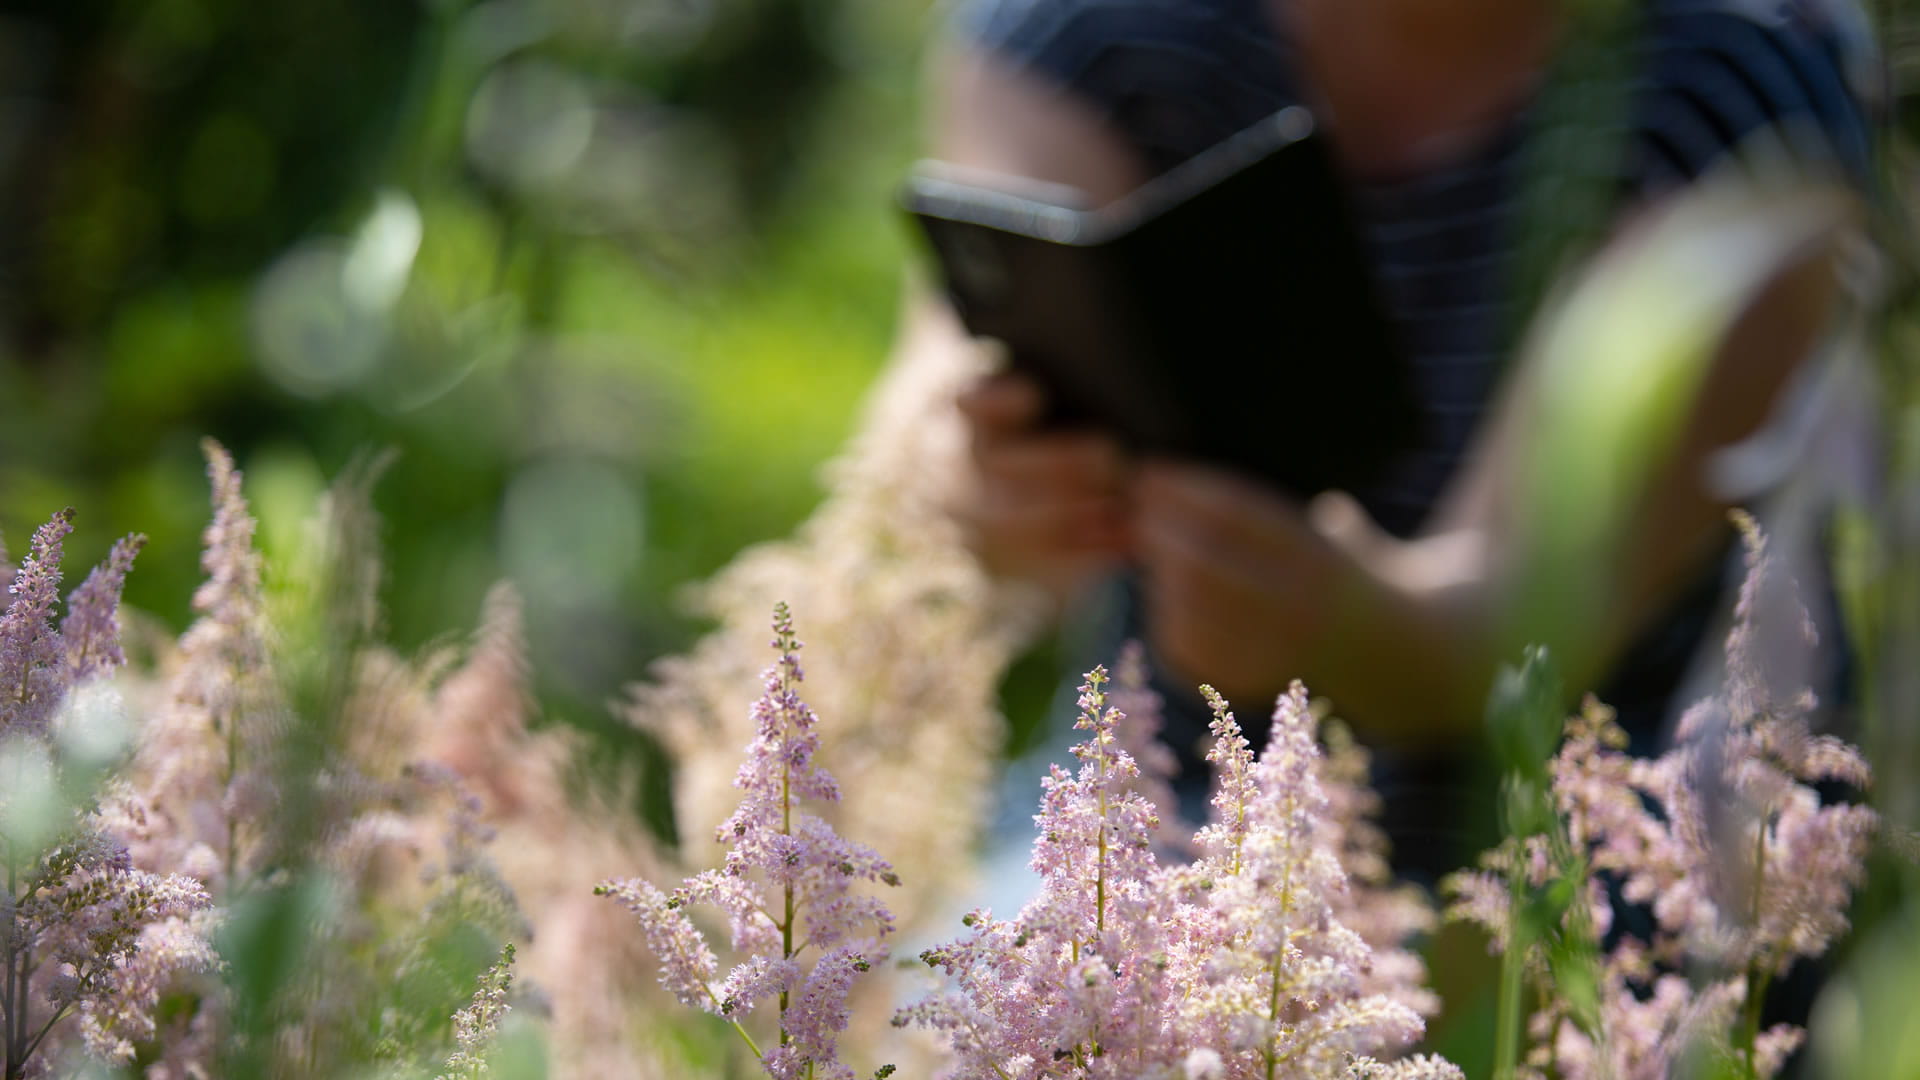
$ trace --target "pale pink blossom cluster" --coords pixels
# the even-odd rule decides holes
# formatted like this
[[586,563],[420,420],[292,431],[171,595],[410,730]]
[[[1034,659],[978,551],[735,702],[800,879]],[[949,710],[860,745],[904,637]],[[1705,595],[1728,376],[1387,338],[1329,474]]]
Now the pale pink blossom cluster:
[[[1601,963],[1599,1031],[1583,1030],[1556,994],[1532,1020],[1532,1065],[1568,1077],[1666,1077],[1701,1049],[1736,1055],[1755,1076],[1774,1076],[1805,1035],[1790,1024],[1759,1030],[1760,1010],[1768,983],[1800,959],[1818,956],[1847,928],[1846,908],[1859,882],[1878,819],[1865,805],[1824,802],[1813,784],[1834,780],[1863,790],[1871,780],[1868,766],[1853,747],[1809,728],[1814,696],[1804,689],[1784,694],[1773,689],[1758,646],[1772,628],[1756,617],[1771,571],[1763,537],[1744,516],[1748,568],[1727,642],[1725,687],[1683,715],[1675,747],[1654,760],[1632,758],[1610,712],[1592,700],[1567,726],[1567,738],[1552,764],[1554,797],[1576,851],[1616,883],[1621,900],[1650,909],[1653,933],[1646,939],[1623,934]],[[1455,914],[1486,926],[1499,949],[1507,939],[1509,887],[1492,870],[1455,877]],[[1583,908],[1599,935],[1607,935],[1613,911],[1596,878]],[[1528,873],[1537,885],[1547,877],[1547,859],[1532,851]],[[1801,611],[1792,629],[1803,636],[1812,632]]]
[[1392,869],[1389,840],[1377,821],[1384,804],[1371,783],[1371,756],[1344,724],[1332,719],[1321,724],[1319,733],[1324,753],[1319,766],[1319,782],[1327,801],[1327,812],[1320,819],[1327,836],[1322,840],[1336,852],[1348,886],[1332,898],[1335,918],[1360,936],[1372,950],[1370,970],[1363,973],[1362,986],[1367,993],[1386,994],[1427,1018],[1439,1013],[1441,1001],[1427,983],[1427,967],[1413,947],[1414,941],[1434,928],[1438,920],[1427,893],[1419,886],[1397,880]]
[[[373,643],[365,589],[311,612],[270,607],[241,476],[224,448],[205,443],[214,507],[201,558],[206,579],[193,598],[197,619],[170,654],[163,653],[150,708],[135,729],[132,760],[104,799],[102,822],[142,871],[174,874],[204,890],[212,906],[147,929],[128,984],[148,1002],[169,1001],[163,1024],[132,1026],[133,1008],[95,1009],[85,1019],[89,1033],[118,1034],[121,1058],[140,1057],[142,1074],[160,1080],[217,1075],[245,1039],[251,1065],[281,1075],[332,1075],[373,1065],[418,1067],[444,1060],[447,1018],[464,998],[465,972],[442,972],[450,943],[474,934],[523,938],[526,929],[512,893],[484,853],[489,837],[482,801],[462,776],[420,752],[418,732],[433,727],[436,686],[450,664],[434,657],[412,664]],[[268,1001],[247,1002],[252,1030],[241,1024],[227,980],[214,976],[211,952],[198,965],[165,964],[245,905],[290,903],[299,888],[327,898],[321,913],[305,915],[280,947],[296,958]],[[335,581],[377,581],[367,491],[361,477],[336,486],[324,503],[313,565],[300,568],[323,583],[317,589],[293,575],[286,590],[326,591]],[[287,625],[303,618],[339,631],[334,657],[344,685],[330,708],[297,713],[286,685]],[[399,1001],[398,986],[444,988],[444,1000]]]
[[[849,1080],[857,1073],[839,1058],[838,1039],[851,1020],[846,1001],[856,979],[884,962],[894,918],[879,897],[854,889],[859,883],[899,884],[891,866],[871,849],[845,839],[823,820],[800,807],[803,801],[830,803],[840,798],[837,782],[815,759],[819,746],[816,717],[797,692],[803,676],[788,609],[776,606],[773,628],[779,660],[765,671],[762,696],[753,707],[756,732],[734,782],[744,795],[714,836],[727,849],[722,866],[695,874],[670,894],[638,878],[605,882],[595,891],[622,901],[636,916],[660,964],[660,982],[684,1004],[732,1020],[769,1075],[777,1080]],[[716,983],[720,962],[687,911],[694,904],[712,905],[725,914],[732,951],[745,957]],[[778,999],[778,1043],[762,1050],[742,1022],[767,1002]]]
[[[709,827],[733,809],[738,749],[752,737],[750,704],[758,693],[767,613],[778,600],[804,615],[810,647],[857,663],[822,665],[808,674],[808,701],[831,722],[822,731],[822,753],[844,785],[840,802],[814,807],[819,816],[888,855],[903,884],[886,895],[901,934],[925,935],[950,916],[952,898],[978,888],[979,850],[992,815],[996,770],[1006,735],[998,690],[1011,663],[1043,632],[1042,597],[989,575],[973,555],[952,506],[968,451],[967,427],[952,403],[966,385],[988,369],[987,357],[958,335],[934,335],[879,383],[844,454],[821,471],[825,498],[794,534],[745,549],[714,577],[687,590],[692,615],[716,628],[684,654],[654,663],[621,712],[671,759],[676,842],[645,852],[628,842],[611,867],[599,860],[589,882],[652,864],[651,880],[676,880],[713,861]],[[569,970],[617,994],[625,1040],[643,1053],[629,1068],[594,1068],[580,1075],[611,1080],[640,1074],[676,1077],[699,1071],[697,1056],[674,1057],[691,1043],[666,1029],[656,986],[637,986],[631,957],[600,947],[608,930],[577,909],[560,932],[586,944]],[[926,1031],[897,1031],[886,1023],[917,971],[878,967],[856,985],[848,1039],[877,1048],[872,1057],[899,1064],[899,1075],[928,1076],[935,1068],[937,1046]],[[556,888],[535,911],[557,910],[569,902]],[[612,857],[611,845],[595,842],[581,856]],[[525,953],[529,978],[539,960],[532,948]],[[568,833],[587,839],[577,822]]]
[[[1368,990],[1393,995],[1423,1016],[1436,1015],[1441,1002],[1426,984],[1425,964],[1409,944],[1435,927],[1437,916],[1423,889],[1394,878],[1387,836],[1376,822],[1384,804],[1371,785],[1371,757],[1342,722],[1329,719],[1318,726],[1323,752],[1317,776],[1329,808],[1320,820],[1324,842],[1336,851],[1348,886],[1334,898],[1336,918],[1361,936],[1373,951]],[[1120,746],[1136,764],[1139,776],[1130,784],[1155,810],[1161,820],[1154,840],[1162,855],[1187,861],[1199,852],[1193,824],[1183,820],[1171,782],[1179,763],[1162,736],[1164,701],[1148,682],[1145,649],[1138,641],[1125,642],[1116,661],[1111,702],[1127,720],[1116,729]],[[1208,761],[1220,766],[1224,751],[1216,716]]]
[[84,1056],[116,1066],[132,1061],[135,1043],[153,1036],[159,986],[180,971],[212,969],[216,962],[202,917],[210,900],[200,883],[188,876],[155,874],[136,867],[93,803],[87,762],[71,760],[68,743],[93,737],[79,730],[119,705],[106,681],[122,664],[117,612],[124,579],[144,539],[135,535],[117,542],[108,558],[67,599],[64,616],[55,624],[61,560],[73,513],[67,509],[36,530],[24,562],[6,572],[10,600],[0,621],[0,816],[0,854],[4,855],[4,886],[0,888],[0,1076],[48,1075]]
[[253,546],[255,524],[242,490],[240,474],[226,450],[210,440],[205,443],[214,514],[203,536],[201,565],[206,577],[192,598],[196,619],[180,640],[163,701],[141,727],[130,772],[127,840],[138,865],[171,869],[202,879],[216,897],[226,898],[245,886],[271,862],[269,829],[278,800],[278,765],[273,757],[288,720],[272,667],[262,591],[262,559]]
[[1159,814],[1135,789],[1139,770],[1116,735],[1124,715],[1107,700],[1105,670],[1095,668],[1082,688],[1077,774],[1056,766],[1045,785],[1032,866],[1043,877],[1039,894],[1009,921],[982,910],[968,916],[969,935],[922,956],[955,980],[955,988],[902,1011],[895,1022],[931,1025],[949,1035],[954,1078],[1126,1077],[1183,1080],[1363,1075],[1388,1077],[1459,1076],[1457,1068],[1428,1057],[1381,1063],[1419,1038],[1424,1021],[1403,999],[1369,986],[1374,950],[1336,915],[1348,887],[1320,779],[1322,760],[1306,691],[1298,683],[1279,701],[1268,746],[1257,759],[1222,700],[1208,691],[1215,708],[1213,760],[1219,779],[1209,821],[1193,839],[1201,855],[1192,865],[1161,865],[1154,850]]

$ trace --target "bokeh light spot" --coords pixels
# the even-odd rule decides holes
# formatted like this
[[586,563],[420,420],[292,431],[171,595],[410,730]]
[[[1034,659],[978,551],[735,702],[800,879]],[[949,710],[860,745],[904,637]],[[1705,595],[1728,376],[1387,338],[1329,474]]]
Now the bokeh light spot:
[[612,604],[639,563],[643,531],[642,505],[634,484],[622,473],[598,460],[581,457],[556,457],[536,461],[520,469],[510,482],[501,508],[500,539],[503,563],[533,604],[572,608]]
[[504,63],[486,78],[474,95],[466,118],[467,153],[482,172],[514,187],[536,188],[564,176],[584,153],[593,135],[593,101],[582,79],[557,66],[533,59]]

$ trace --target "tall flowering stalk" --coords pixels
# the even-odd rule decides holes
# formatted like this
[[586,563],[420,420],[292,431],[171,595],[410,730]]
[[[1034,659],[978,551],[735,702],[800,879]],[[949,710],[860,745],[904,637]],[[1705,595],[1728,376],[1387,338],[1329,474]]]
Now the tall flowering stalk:
[[[933,335],[875,385],[853,439],[820,476],[826,492],[818,507],[792,535],[745,549],[719,573],[685,593],[700,621],[716,627],[684,655],[656,662],[619,712],[659,744],[672,763],[677,844],[640,859],[627,855],[593,873],[630,875],[647,862],[662,867],[653,880],[685,877],[706,862],[679,857],[706,848],[706,832],[734,806],[738,748],[752,738],[750,705],[757,693],[767,612],[781,599],[803,614],[812,648],[859,661],[809,672],[807,699],[830,723],[821,731],[823,756],[842,783],[842,800],[813,809],[826,820],[887,854],[904,883],[886,894],[900,933],[925,934],[948,915],[952,899],[977,887],[978,851],[991,816],[996,764],[1006,738],[998,689],[1009,666],[1043,630],[1043,598],[988,574],[971,552],[953,506],[967,474],[968,432],[952,402],[966,385],[990,369],[990,358],[961,334]],[[904,1039],[886,1024],[914,972],[879,968],[856,986],[849,1040],[886,1047],[879,1057],[899,1063],[901,1075],[928,1076],[935,1067],[923,1032]],[[691,1066],[667,1059],[685,1042],[657,1030],[663,1010],[635,990],[629,956],[587,947],[575,967],[633,1004],[617,1023],[660,1075],[684,1075]],[[594,1079],[631,1076],[635,1068],[594,1070]],[[579,933],[604,936],[604,929],[572,920]],[[537,948],[526,953],[529,974],[539,962]]]
[[72,511],[67,509],[36,531],[23,564],[7,573],[10,600],[0,621],[0,849],[4,850],[5,883],[0,895],[0,1075],[7,1080],[45,1074],[82,1053],[115,1066],[132,1061],[135,1042],[152,1036],[160,983],[176,970],[212,968],[217,962],[201,924],[189,920],[209,904],[200,882],[180,875],[156,875],[135,868],[125,847],[108,832],[94,804],[100,764],[72,751],[93,737],[82,729],[119,705],[105,681],[124,661],[118,641],[117,611],[123,582],[144,537],[126,537],[69,598],[59,628],[54,625],[63,543],[71,528]]
[[513,980],[514,947],[510,943],[503,948],[499,960],[484,973],[470,1003],[453,1016],[457,1050],[447,1059],[446,1070],[437,1080],[478,1080],[489,1071],[486,1054],[497,1035],[502,1021],[511,1010],[509,995]]
[[[797,695],[802,672],[789,613],[783,603],[775,608],[773,644],[780,656],[764,675],[764,694],[754,706],[756,732],[734,782],[744,793],[737,809],[716,829],[715,839],[727,848],[721,867],[695,874],[670,894],[639,878],[604,882],[595,891],[622,901],[636,916],[661,965],[661,983],[684,1004],[729,1019],[769,1075],[777,1080],[850,1080],[856,1072],[838,1059],[837,1039],[850,1021],[845,1002],[856,978],[886,959],[893,919],[882,900],[854,892],[856,882],[899,883],[889,864],[868,848],[840,837],[826,822],[800,808],[802,801],[834,802],[840,797],[837,782],[814,761],[819,742],[814,713]],[[718,959],[685,910],[695,903],[715,905],[726,915],[733,949],[747,957],[717,983]],[[778,1001],[778,1044],[764,1050],[741,1022],[770,998]]]
[[1280,700],[1267,749],[1256,758],[1222,699],[1207,690],[1215,709],[1213,761],[1220,776],[1208,823],[1193,839],[1201,857],[1190,866],[1160,866],[1153,851],[1158,814],[1133,788],[1139,770],[1116,736],[1124,715],[1107,701],[1105,670],[1096,668],[1081,688],[1077,774],[1055,767],[1045,785],[1032,866],[1042,877],[1040,893],[1009,921],[983,911],[968,915],[969,935],[922,956],[955,979],[955,989],[902,1011],[895,1022],[925,1024],[947,1033],[955,1055],[952,1077],[1003,1080],[1085,1077],[1251,1080],[1348,1074],[1397,1077],[1458,1076],[1451,1064],[1425,1057],[1385,1064],[1374,1057],[1397,1052],[1418,1038],[1424,1027],[1415,1009],[1367,984],[1373,949],[1335,914],[1348,889],[1319,773],[1322,761],[1304,688],[1297,684]]
[[214,513],[203,535],[201,564],[205,577],[192,599],[195,621],[182,637],[162,705],[144,724],[132,769],[143,804],[132,813],[143,825],[130,839],[136,859],[145,866],[163,866],[199,877],[223,903],[247,889],[272,860],[268,831],[280,795],[275,751],[288,722],[272,654],[262,588],[263,561],[253,545],[255,522],[242,489],[242,475],[225,449],[210,439],[203,443]]
[[[188,876],[204,886],[214,906],[188,919],[203,935],[219,922],[229,962],[219,976],[144,975],[150,995],[170,1001],[165,1027],[138,1043],[144,1074],[157,1080],[214,1075],[338,1075],[376,1070],[410,1076],[447,1059],[448,1018],[470,995],[473,976],[491,960],[501,939],[526,933],[513,896],[486,856],[485,806],[463,777],[417,745],[442,715],[509,708],[512,696],[441,703],[434,682],[450,665],[439,657],[411,663],[376,644],[369,582],[377,581],[368,469],[350,473],[323,501],[310,558],[294,572],[277,575],[285,603],[269,604],[262,583],[268,568],[252,544],[256,526],[232,458],[210,441],[205,446],[214,505],[201,562],[207,577],[195,596],[196,620],[156,676],[155,706],[139,727],[133,760],[107,806],[107,825],[142,870]],[[312,693],[317,672],[327,677],[329,693]],[[141,956],[167,955],[163,939]]]
[[[1748,566],[1727,644],[1725,685],[1683,715],[1675,747],[1655,760],[1634,759],[1609,711],[1593,701],[1566,726],[1566,740],[1551,762],[1552,799],[1576,856],[1617,880],[1621,900],[1650,908],[1652,931],[1644,937],[1623,934],[1601,963],[1595,1020],[1583,1024],[1569,1013],[1565,997],[1546,986],[1530,1027],[1536,1043],[1527,1063],[1536,1075],[1639,1078],[1669,1075],[1701,1051],[1717,1055],[1742,1075],[1765,1078],[1778,1072],[1805,1034],[1791,1025],[1759,1028],[1767,985],[1800,959],[1819,956],[1847,927],[1846,909],[1877,825],[1873,810],[1849,803],[1824,803],[1813,784],[1831,780],[1864,789],[1870,769],[1852,746],[1810,730],[1813,696],[1803,689],[1782,693],[1772,685],[1762,646],[1771,628],[1757,617],[1770,569],[1763,536],[1742,514]],[[1516,913],[1496,872],[1524,873],[1548,885],[1551,863],[1538,854],[1507,851],[1488,870],[1456,876],[1454,914],[1488,927],[1496,949],[1506,947]],[[1587,919],[1593,944],[1608,931],[1612,910],[1596,886],[1568,904],[1568,916]],[[1795,632],[1812,633],[1802,611]]]

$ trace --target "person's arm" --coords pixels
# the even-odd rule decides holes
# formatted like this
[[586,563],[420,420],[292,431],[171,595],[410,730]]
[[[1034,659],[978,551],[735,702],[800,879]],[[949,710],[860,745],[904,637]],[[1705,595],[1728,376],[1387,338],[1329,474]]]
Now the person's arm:
[[[1531,380],[1516,380],[1445,501],[1432,533],[1402,541],[1377,530],[1352,500],[1334,494],[1304,508],[1218,469],[1154,462],[1144,466],[1135,504],[1140,557],[1147,569],[1151,630],[1159,655],[1186,677],[1210,680],[1250,705],[1274,693],[1287,677],[1302,676],[1378,739],[1449,738],[1475,725],[1495,665],[1515,659],[1528,629],[1504,623],[1517,581],[1518,509],[1510,501],[1519,470],[1530,456]],[[1742,314],[1716,354],[1672,453],[1658,466],[1626,527],[1616,565],[1590,569],[1617,584],[1584,641],[1557,643],[1570,686],[1587,687],[1726,537],[1726,507],[1705,486],[1706,464],[1714,452],[1751,434],[1765,421],[1779,392],[1826,325],[1834,278],[1824,252],[1817,252],[1780,274]]]

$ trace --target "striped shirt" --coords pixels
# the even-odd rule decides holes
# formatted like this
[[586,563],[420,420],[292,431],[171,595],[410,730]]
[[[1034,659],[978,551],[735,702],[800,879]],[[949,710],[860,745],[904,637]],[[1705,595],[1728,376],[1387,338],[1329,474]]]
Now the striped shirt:
[[[1870,167],[1869,125],[1857,92],[1866,36],[1841,14],[1852,0],[1636,0],[1645,5],[1630,59],[1625,133],[1606,183],[1617,191],[1621,210],[1669,191],[1761,141],[1865,181]],[[1533,125],[1524,106],[1475,153],[1446,167],[1394,182],[1356,184],[1354,203],[1390,317],[1397,322],[1427,419],[1423,441],[1398,462],[1385,482],[1355,494],[1385,528],[1402,536],[1416,532],[1457,470],[1494,397],[1514,316],[1507,288],[1520,222],[1521,165]],[[1152,171],[1163,171],[1302,97],[1289,74],[1293,62],[1259,0],[959,0],[958,29],[984,49],[1063,87],[1096,108]],[[1386,827],[1417,872],[1449,869],[1476,847],[1455,848],[1463,820],[1493,818],[1488,785],[1472,783],[1474,749],[1377,761],[1388,804]],[[1654,747],[1688,663],[1708,633],[1720,604],[1722,572],[1717,566],[1692,583],[1628,650],[1600,691],[1643,753]],[[1183,794],[1190,813],[1204,813],[1206,765],[1188,750],[1205,731],[1207,710],[1184,688],[1154,677],[1166,701],[1166,735],[1183,760]],[[1136,636],[1140,622],[1137,592],[1128,584],[1115,636]]]
[[[1383,526],[1401,536],[1417,529],[1456,470],[1492,398],[1502,366],[1501,345],[1512,320],[1506,286],[1517,226],[1519,168],[1530,121],[1524,108],[1473,157],[1401,181],[1356,184],[1353,195],[1386,305],[1411,355],[1417,392],[1428,416],[1423,439],[1376,488],[1356,493]],[[1771,4],[1718,0],[1646,0],[1648,20],[1638,37],[1630,126],[1616,177],[1623,205],[1650,198],[1698,176],[1758,133],[1797,155],[1825,160],[1863,177],[1868,167],[1867,123],[1848,82],[1844,26],[1810,3],[1788,1]],[[962,31],[988,50],[1058,84],[1096,107],[1153,172],[1163,171],[1302,97],[1290,77],[1291,58],[1259,0],[968,0],[959,11]]]

